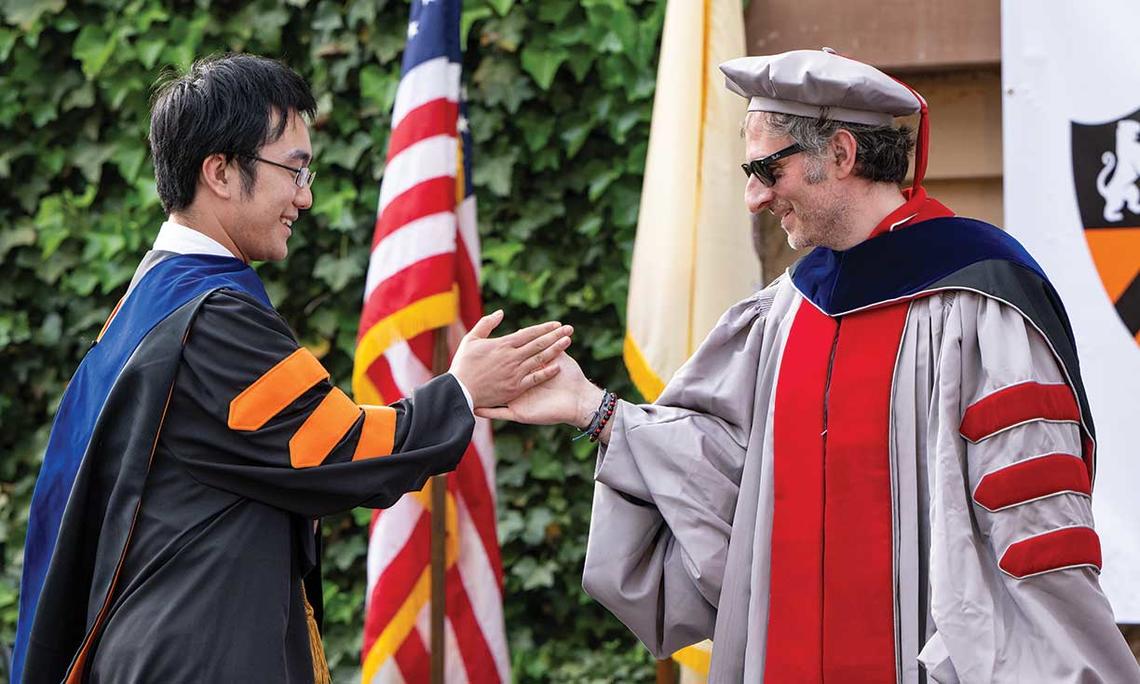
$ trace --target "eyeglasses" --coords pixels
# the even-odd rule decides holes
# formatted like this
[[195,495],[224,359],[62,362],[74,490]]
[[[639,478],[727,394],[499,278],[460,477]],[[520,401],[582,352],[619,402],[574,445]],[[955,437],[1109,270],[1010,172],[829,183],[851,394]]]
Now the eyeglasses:
[[763,158],[747,162],[741,165],[745,174],[750,177],[754,174],[765,187],[773,187],[777,180],[771,167],[773,163],[805,150],[797,142]]
[[294,173],[294,183],[299,188],[303,188],[311,186],[316,174],[312,170],[307,167],[293,167],[254,155],[243,155],[253,160],[262,162],[288,170]]

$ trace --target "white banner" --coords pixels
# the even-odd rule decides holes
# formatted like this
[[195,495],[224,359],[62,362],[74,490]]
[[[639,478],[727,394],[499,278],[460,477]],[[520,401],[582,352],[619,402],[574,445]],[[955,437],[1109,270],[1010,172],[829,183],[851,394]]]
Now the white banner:
[[1140,623],[1140,362],[1140,184],[1140,4],[1134,0],[1090,0],[1042,3],[1025,0],[1002,0],[1002,59],[1005,228],[1020,240],[1043,267],[1063,298],[1075,331],[1082,369],[1097,433],[1098,461],[1092,505],[1104,555],[1101,582],[1120,623]]

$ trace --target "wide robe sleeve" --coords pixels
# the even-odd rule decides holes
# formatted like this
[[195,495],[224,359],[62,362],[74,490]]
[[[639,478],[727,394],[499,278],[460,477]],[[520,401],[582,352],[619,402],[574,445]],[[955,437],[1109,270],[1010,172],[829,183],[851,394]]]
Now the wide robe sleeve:
[[678,649],[712,636],[748,438],[752,425],[764,317],[775,290],[771,286],[729,309],[692,358],[674,376],[655,405],[637,405],[619,401],[609,443],[599,454],[591,524],[583,578],[584,589],[623,621],[657,657],[666,657]]
[[361,506],[380,508],[391,505],[401,494],[421,488],[430,476],[454,469],[470,441],[475,421],[456,379],[443,375],[416,389],[412,397],[389,406],[359,406],[329,381],[329,374],[312,353],[300,346],[280,315],[241,293],[222,290],[207,297],[186,339],[172,410],[182,411],[181,420],[173,421],[164,435],[174,454],[196,480],[208,485],[309,517],[316,517]]
[[1140,671],[1115,624],[1111,608],[1098,583],[1100,547],[1091,512],[1091,476],[1075,396],[1045,339],[1012,306],[972,293],[959,293],[946,323],[935,403],[937,430],[931,430],[935,462],[931,494],[931,613],[936,631],[919,656],[933,682],[1140,682]]

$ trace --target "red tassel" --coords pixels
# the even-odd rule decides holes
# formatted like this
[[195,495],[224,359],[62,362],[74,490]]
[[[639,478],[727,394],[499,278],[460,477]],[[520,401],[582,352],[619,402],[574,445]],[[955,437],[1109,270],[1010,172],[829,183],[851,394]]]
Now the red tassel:
[[920,117],[915,150],[915,170],[912,185],[912,195],[917,194],[926,174],[929,149],[930,131],[928,106],[926,100],[913,88],[901,80],[892,76],[892,78],[905,87],[916,97],[920,104]]

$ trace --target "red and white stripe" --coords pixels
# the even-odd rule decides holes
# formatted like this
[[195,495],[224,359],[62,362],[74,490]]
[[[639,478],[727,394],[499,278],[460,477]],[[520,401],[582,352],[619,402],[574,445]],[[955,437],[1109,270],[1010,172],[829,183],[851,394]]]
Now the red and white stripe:
[[[460,66],[440,57],[421,64],[404,75],[394,100],[393,127],[365,289],[360,338],[377,323],[431,296],[459,289],[458,315],[448,332],[451,349],[483,313],[479,289],[479,248],[473,196],[456,201],[461,142],[457,132],[460,90]],[[472,443],[455,471],[448,476],[449,507],[453,504],[459,553],[447,573],[445,676],[447,683],[511,681],[502,607],[502,571],[496,532],[494,458],[490,423],[478,419]],[[373,512],[367,564],[366,622],[363,653],[365,682],[426,682],[430,643],[430,600],[418,600],[413,591],[430,565],[430,529],[426,498],[408,494],[387,510]],[[432,332],[392,343],[376,358],[367,360],[366,376],[386,403],[409,396],[414,388],[431,378]],[[405,616],[403,636],[393,649],[379,648],[381,634]]]

